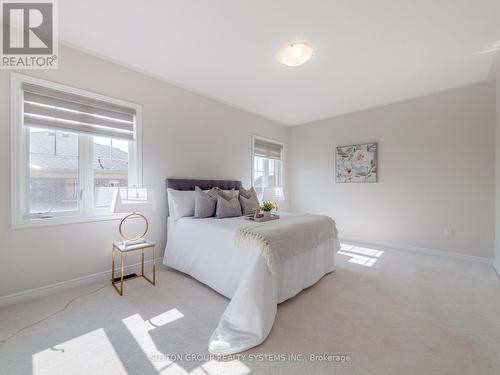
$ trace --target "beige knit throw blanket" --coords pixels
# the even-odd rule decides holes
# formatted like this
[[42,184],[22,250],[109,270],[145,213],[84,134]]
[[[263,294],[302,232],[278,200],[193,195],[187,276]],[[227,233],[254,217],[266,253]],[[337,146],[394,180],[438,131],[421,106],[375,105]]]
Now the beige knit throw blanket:
[[262,223],[257,223],[239,228],[236,232],[235,243],[237,247],[250,246],[258,246],[267,262],[268,269],[272,271],[274,265],[282,262],[288,258],[311,250],[326,240],[336,238],[337,234],[335,223],[330,217],[321,215],[307,214],[294,216],[284,217],[279,219]]

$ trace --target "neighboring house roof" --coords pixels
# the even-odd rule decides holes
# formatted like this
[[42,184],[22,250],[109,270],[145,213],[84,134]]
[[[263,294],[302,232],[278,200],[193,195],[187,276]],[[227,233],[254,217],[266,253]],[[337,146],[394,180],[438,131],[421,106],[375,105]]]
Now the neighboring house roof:
[[[57,133],[57,151],[55,141],[56,137],[53,131],[45,131],[41,132],[32,132],[30,136],[31,156],[30,162],[33,168],[60,170],[75,170],[78,166],[77,150],[78,140],[77,136],[72,134]],[[114,147],[94,143],[94,152],[95,156],[93,164],[94,170],[119,171],[128,171],[128,153]]]

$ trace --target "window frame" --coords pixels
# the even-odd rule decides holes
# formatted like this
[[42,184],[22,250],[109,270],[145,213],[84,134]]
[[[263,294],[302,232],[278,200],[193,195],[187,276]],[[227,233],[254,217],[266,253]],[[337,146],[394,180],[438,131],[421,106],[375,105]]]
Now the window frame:
[[51,218],[41,218],[40,215],[27,213],[27,207],[29,172],[28,164],[29,156],[29,136],[28,129],[23,126],[23,100],[22,83],[29,83],[86,97],[132,108],[136,110],[135,125],[135,141],[130,143],[133,150],[129,152],[130,160],[135,161],[136,186],[142,187],[142,105],[125,101],[65,85],[17,73],[11,73],[11,103],[10,107],[11,135],[11,225],[13,229],[39,226],[56,225],[119,219],[124,215],[110,213],[108,208],[98,209],[94,208],[93,195],[93,135],[78,133],[79,167],[79,179],[80,191],[84,191],[83,198],[79,198],[79,205],[78,210],[54,213]]
[[283,142],[273,139],[254,134],[252,135],[251,154],[251,185],[252,187],[254,182],[255,162],[255,141],[260,140],[278,145],[282,147],[281,154],[281,169],[280,178],[281,186],[283,193],[283,202],[287,201],[286,200],[285,181],[286,181],[285,174],[285,145]]

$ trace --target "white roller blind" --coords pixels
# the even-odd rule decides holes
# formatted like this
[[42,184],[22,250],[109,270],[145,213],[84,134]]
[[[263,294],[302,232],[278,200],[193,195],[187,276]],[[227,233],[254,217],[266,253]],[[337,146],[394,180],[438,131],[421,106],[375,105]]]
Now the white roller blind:
[[24,126],[44,127],[55,129],[61,129],[73,132],[84,133],[101,136],[131,140],[135,139],[135,109],[129,108],[82,96],[68,93],[23,82],[22,87],[24,98]]
[[272,159],[281,160],[283,146],[279,144],[274,143],[259,139],[254,139],[254,156]]

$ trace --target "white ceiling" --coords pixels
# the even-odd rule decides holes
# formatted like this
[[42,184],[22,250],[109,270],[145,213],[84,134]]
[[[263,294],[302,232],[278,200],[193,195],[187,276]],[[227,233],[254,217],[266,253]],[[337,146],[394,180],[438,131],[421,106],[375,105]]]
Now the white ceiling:
[[[428,94],[485,80],[488,75],[496,50],[500,49],[500,0],[266,0],[145,0],[63,0],[59,2],[60,39],[68,44],[149,74],[193,91],[288,125],[293,125]],[[308,41],[316,52],[308,63],[300,67],[290,68],[276,62],[276,54],[280,46],[292,40]]]

